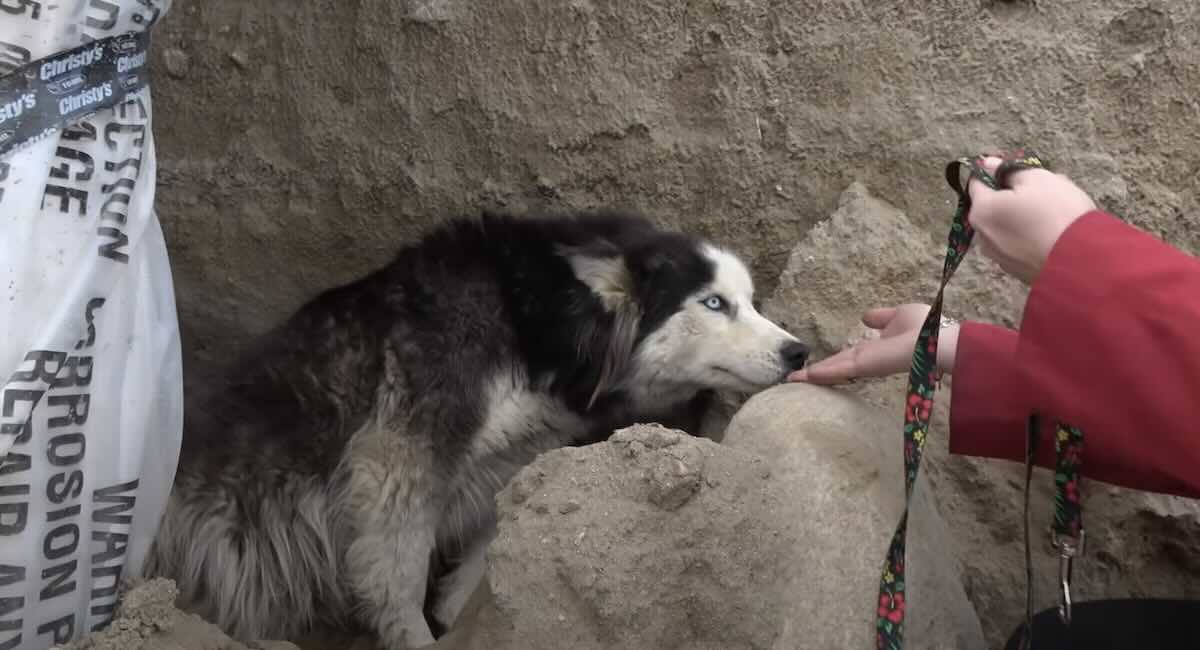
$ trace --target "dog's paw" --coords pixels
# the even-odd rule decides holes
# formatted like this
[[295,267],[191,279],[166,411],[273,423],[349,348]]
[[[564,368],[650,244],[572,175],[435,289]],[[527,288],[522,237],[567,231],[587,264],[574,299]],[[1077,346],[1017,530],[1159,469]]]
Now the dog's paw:
[[384,630],[380,635],[380,642],[384,650],[416,650],[433,644],[435,639],[429,625],[423,616],[415,618],[407,617],[407,619],[383,626]]

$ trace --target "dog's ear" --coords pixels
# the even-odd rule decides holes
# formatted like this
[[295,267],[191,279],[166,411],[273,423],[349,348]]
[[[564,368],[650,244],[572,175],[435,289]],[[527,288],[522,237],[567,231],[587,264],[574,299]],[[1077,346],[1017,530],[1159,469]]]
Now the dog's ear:
[[680,251],[679,238],[659,238],[653,241],[648,240],[630,250],[627,256],[626,264],[632,277],[637,281],[646,282],[653,286],[656,278],[669,278],[681,272],[681,252],[684,258],[693,251],[690,244],[686,252]]
[[632,357],[640,315],[632,276],[624,258],[615,247],[602,246],[566,249],[562,251],[576,278],[590,289],[596,295],[607,314],[611,315],[611,324],[607,327],[586,327],[578,333],[580,353],[588,358],[599,352],[601,356],[599,376],[588,403],[589,410],[601,395],[610,389]]
[[607,310],[613,311],[622,304],[633,300],[633,284],[632,277],[623,257],[615,247],[601,246],[594,246],[586,248],[569,248],[562,251],[576,278],[591,289]]
[[653,250],[637,257],[638,266],[638,270],[648,275],[654,275],[673,272],[675,268],[675,261],[668,251],[662,250]]

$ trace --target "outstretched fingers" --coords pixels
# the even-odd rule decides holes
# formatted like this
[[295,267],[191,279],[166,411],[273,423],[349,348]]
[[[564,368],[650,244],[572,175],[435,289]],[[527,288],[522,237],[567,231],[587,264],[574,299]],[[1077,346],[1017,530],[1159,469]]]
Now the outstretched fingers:
[[841,351],[803,369],[795,371],[788,376],[788,381],[827,385],[844,383],[858,376],[858,345]]

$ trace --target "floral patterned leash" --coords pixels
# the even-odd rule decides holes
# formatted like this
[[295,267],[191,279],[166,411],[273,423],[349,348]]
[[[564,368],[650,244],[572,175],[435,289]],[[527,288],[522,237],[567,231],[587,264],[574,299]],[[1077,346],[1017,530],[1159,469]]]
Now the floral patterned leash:
[[[959,197],[951,229],[939,290],[918,336],[908,380],[904,433],[905,509],[891,541],[882,572],[876,621],[878,650],[902,650],[905,612],[905,545],[909,506],[928,432],[934,393],[941,379],[936,367],[937,345],[942,322],[942,309],[945,287],[970,246],[974,232],[967,218],[971,202],[962,174],[963,169],[992,189],[1005,188],[1008,175],[1021,169],[1046,167],[1034,152],[1022,151],[1005,157],[994,178],[984,170],[978,160],[962,158],[948,164],[945,171],[947,181]],[[1060,618],[1065,624],[1070,622],[1071,603],[1070,584],[1073,557],[1081,553],[1084,535],[1079,494],[1079,470],[1082,448],[1082,434],[1077,428],[1059,423],[1056,428],[1055,513],[1050,540],[1060,556]],[[1041,431],[1038,414],[1029,416],[1027,432],[1025,502],[1026,618],[1021,631],[1021,648],[1028,649],[1032,644],[1033,585],[1029,535],[1029,484]]]

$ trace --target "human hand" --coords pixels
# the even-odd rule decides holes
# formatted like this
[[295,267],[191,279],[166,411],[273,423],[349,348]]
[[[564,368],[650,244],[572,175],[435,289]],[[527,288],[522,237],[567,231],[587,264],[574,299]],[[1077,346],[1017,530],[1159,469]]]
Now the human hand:
[[[917,338],[931,307],[924,304],[911,303],[892,307],[875,308],[864,312],[862,324],[879,331],[880,337],[862,341],[851,347],[789,375],[787,381],[819,384],[835,384],[848,382],[857,378],[884,377],[906,372],[910,369]],[[936,365],[939,372],[949,373],[953,371],[959,328],[957,324],[944,325],[940,333]]]
[[[1072,223],[1085,213],[1097,207],[1092,199],[1067,177],[1045,169],[1036,168],[1015,171],[1009,176],[1011,189],[994,190],[972,177],[967,185],[972,204],[967,217],[975,230],[975,237],[982,253],[995,261],[1007,272],[1028,284],[1033,282],[1057,240]],[[993,177],[1002,160],[996,157],[986,157],[981,164]]]

